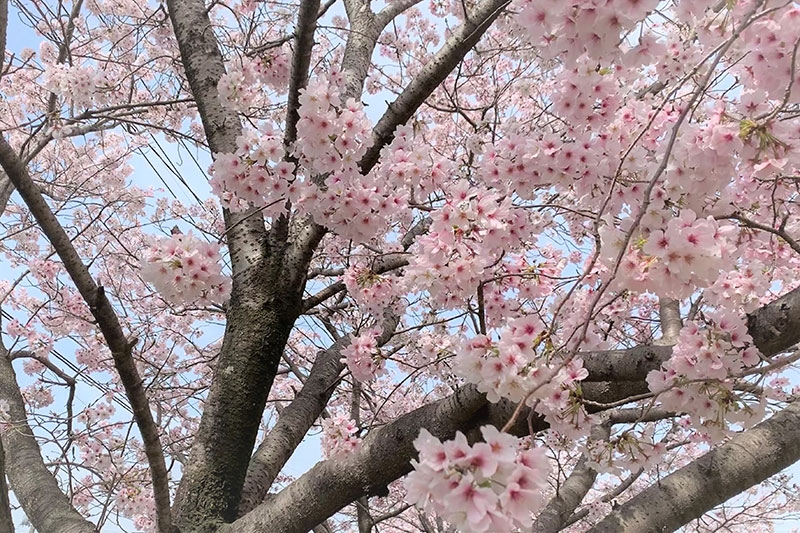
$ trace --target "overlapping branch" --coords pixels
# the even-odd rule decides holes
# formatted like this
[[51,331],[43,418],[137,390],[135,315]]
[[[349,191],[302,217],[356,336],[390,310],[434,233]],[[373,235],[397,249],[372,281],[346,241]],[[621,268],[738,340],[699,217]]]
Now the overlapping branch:
[[[341,350],[350,343],[352,337],[348,335],[337,340],[331,347],[317,355],[310,372],[302,388],[293,401],[281,411],[278,421],[259,446],[251,459],[239,509],[240,517],[261,503],[278,474],[324,409],[334,390],[337,381],[345,366],[342,362]],[[381,333],[377,340],[379,346],[385,344],[392,336],[398,323],[398,318],[392,315],[385,318],[381,326]]]
[[297,124],[299,120],[299,101],[300,91],[306,87],[307,83],[317,17],[320,4],[319,0],[307,0],[300,3],[297,26],[295,33],[295,48],[292,58],[292,67],[288,93],[286,119],[285,123],[284,144],[288,147],[292,146],[297,138]]
[[445,399],[424,406],[370,433],[358,451],[346,457],[321,462],[281,492],[232,524],[221,528],[220,533],[254,533],[262,531],[280,531],[284,533],[304,533],[362,495],[386,494],[386,484],[408,472],[410,465],[408,461],[414,455],[413,442],[422,426],[438,436],[453,436],[485,403],[485,397],[474,388],[468,385]]

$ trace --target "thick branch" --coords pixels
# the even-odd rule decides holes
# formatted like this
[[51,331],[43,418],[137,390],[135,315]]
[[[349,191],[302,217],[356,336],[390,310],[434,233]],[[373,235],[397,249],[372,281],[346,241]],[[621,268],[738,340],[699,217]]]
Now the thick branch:
[[[179,48],[183,67],[199,112],[205,134],[212,153],[233,153],[236,149],[236,139],[242,132],[241,125],[235,114],[224,109],[219,101],[218,83],[225,71],[221,53],[203,1],[199,0],[168,0],[167,5]],[[251,209],[242,213],[232,214],[226,211],[225,216],[226,235],[231,258],[234,281],[261,259],[262,247],[266,233],[263,217],[260,211]]]
[[591,533],[637,533],[647,531],[662,532],[673,531],[736,495],[776,474],[800,459],[800,402],[796,402],[768,420],[740,434],[730,441],[661,480],[616,509],[592,529]]
[[306,381],[294,400],[281,411],[278,421],[258,447],[250,462],[239,508],[239,516],[246,514],[262,502],[275,478],[325,407],[334,389],[333,385],[341,372],[343,365],[340,361],[341,357],[341,349],[349,343],[351,337],[347,336],[340,339],[332,346],[317,356]]
[[[278,217],[267,233],[262,214],[252,209],[241,214],[225,213],[226,235],[232,260],[233,284],[222,348],[193,447],[176,498],[175,522],[179,531],[195,533],[215,530],[220,523],[235,520],[247,470],[268,395],[290,332],[299,313],[307,269],[314,249],[323,235],[318,226],[309,223],[289,230],[288,216]],[[186,74],[199,110],[212,152],[233,152],[242,128],[238,118],[221,107],[217,87],[225,67],[203,0],[169,0],[168,5]],[[302,8],[296,39],[299,47],[294,60],[292,92],[296,97],[306,78],[318,2],[312,2],[309,9]]]
[[455,30],[437,54],[421,69],[419,73],[388,108],[373,130],[373,144],[359,163],[363,173],[367,173],[377,163],[381,149],[392,141],[396,128],[409,120],[420,106],[446,78],[456,66],[476,44],[508,4],[510,0],[482,0],[459,28]]
[[[748,330],[756,345],[763,355],[770,357],[788,349],[800,341],[800,287],[762,307],[747,316]],[[640,381],[645,379],[648,372],[657,369],[671,357],[671,346],[640,346],[629,349],[592,352],[581,355],[589,374],[588,381]]]
[[776,300],[758,309],[747,317],[748,331],[753,338],[755,344],[764,356],[770,357],[800,342],[800,287],[793,290]]
[[6,482],[6,469],[5,465],[6,461],[5,453],[2,444],[2,439],[0,439],[0,533],[13,533],[15,529],[10,507],[9,494],[9,489]]
[[220,533],[254,533],[264,531],[279,531],[283,533],[304,533],[363,494],[372,495],[385,494],[387,483],[407,473],[410,467],[407,459],[414,456],[413,440],[418,436],[419,428],[424,427],[439,438],[448,439],[485,403],[485,398],[472,386],[457,391],[454,395],[416,410],[385,426],[370,433],[364,441],[360,450],[349,456],[321,462],[277,495],[228,527],[222,527]]
[[[593,485],[597,477],[597,471],[589,466],[589,458],[585,453],[580,459],[566,480],[558,486],[556,495],[550,500],[534,522],[532,532],[537,533],[556,533],[561,530],[572,513],[580,504]],[[607,423],[593,428],[594,438],[603,439],[608,439],[610,427]]]
[[141,434],[152,477],[159,530],[165,533],[170,532],[170,501],[167,472],[157,427],[153,419],[142,382],[132,356],[133,342],[126,339],[115,311],[106,296],[103,287],[96,285],[88,269],[73,246],[69,238],[28,173],[27,169],[6,140],[0,137],[0,164],[13,183],[40,227],[60,258],[65,268],[90,310],[112,354],[114,364],[132,408],[135,422]]
[[[319,464],[274,498],[234,523],[237,533],[255,531],[261,526],[270,531],[273,524],[280,531],[292,516],[319,517],[320,521],[364,494],[369,494],[378,486],[385,486],[410,470],[409,462],[416,453],[406,440],[393,441],[393,435],[417,435],[420,428],[425,427],[440,439],[451,438],[458,429],[473,440],[478,438],[478,429],[487,423],[502,427],[516,407],[508,401],[492,404],[474,396],[477,392],[469,385],[449,397],[406,414],[369,436],[371,453],[363,451],[344,462],[327,461]],[[587,354],[582,355],[590,376],[583,386],[585,398],[597,403],[609,403],[648,391],[644,379],[650,370],[658,368],[671,355],[671,347],[655,346]],[[796,289],[749,315],[750,333],[764,354],[770,356],[788,348],[797,342],[800,329],[795,329],[800,318],[800,289]],[[518,416],[516,424],[508,431],[519,436],[546,429],[547,423],[540,417],[534,415],[529,424],[525,416]],[[461,403],[469,405],[469,413],[456,412],[457,424],[443,418],[453,414],[452,405]],[[386,446],[386,456],[379,455],[380,446]],[[323,503],[318,494],[330,494]],[[431,428],[448,428],[437,434]],[[773,326],[768,320],[781,320]],[[285,531],[296,531],[287,525]]]
[[371,62],[372,54],[383,26],[376,24],[374,15],[367,4],[363,2],[355,2],[345,5],[349,6],[347,10],[348,16],[352,30],[348,37],[342,62],[342,71],[345,77],[345,98],[360,98],[363,91],[363,85],[368,73]]
[[[61,491],[56,480],[44,465],[39,447],[28,424],[23,400],[6,347],[0,345],[0,401],[6,402],[9,419],[0,424],[0,435],[5,456],[5,470],[15,494],[32,525],[41,533],[93,533],[97,530],[73,508],[65,494]],[[7,498],[7,490],[3,485],[1,498]],[[7,501],[0,500],[0,507],[7,508]],[[0,527],[5,523],[5,518],[0,518]],[[6,512],[0,508],[0,517]]]
[[422,0],[395,0],[384,7],[376,16],[376,21],[382,28],[392,20],[405,11],[420,2]]
[[292,59],[292,68],[288,94],[285,132],[284,137],[284,143],[288,148],[293,145],[297,137],[297,124],[299,120],[299,101],[300,91],[307,85],[311,54],[314,42],[314,36],[317,16],[320,4],[319,0],[305,0],[300,3],[297,26],[295,32],[295,47]]
[[672,346],[638,346],[630,349],[599,351],[581,354],[585,367],[590,372],[587,381],[628,381],[635,382],[644,380],[649,371],[657,369],[671,357]]
[[[350,98],[359,99],[363,90],[363,83],[366,78],[380,30],[374,23],[374,16],[366,3],[361,1],[344,3],[352,28],[348,37],[342,61],[342,71],[345,77],[345,100]],[[284,142],[288,149],[295,142],[297,134],[296,126],[299,119],[298,108],[299,89],[305,86],[307,79],[315,22],[311,15],[310,6],[319,2],[303,2],[299,17],[292,77],[289,90],[286,132]],[[327,229],[314,221],[313,216],[306,215],[295,219],[291,233],[297,235],[287,255],[290,261],[308,262]],[[318,176],[314,178],[320,186],[325,177]]]
[[[249,533],[259,531],[303,532],[363,495],[380,495],[385,493],[387,485],[411,470],[410,460],[417,455],[412,445],[422,426],[441,440],[452,439],[457,431],[461,431],[473,442],[480,438],[479,427],[489,424],[501,427],[510,417],[516,406],[507,400],[492,405],[471,384],[449,396],[408,413],[369,434],[359,452],[346,458],[321,462],[281,492],[226,528],[221,529],[220,533]],[[588,384],[585,388],[586,397],[599,402],[610,402],[641,392],[644,385],[631,383],[621,387],[604,384]],[[522,415],[509,431],[518,436],[526,435],[531,427],[535,433],[549,427],[542,417],[537,415],[529,423]],[[327,494],[326,498],[320,498],[319,494]]]
[[[278,421],[259,446],[250,462],[239,511],[241,517],[262,502],[274,480],[313,424],[319,417],[335,389],[336,382],[345,366],[341,361],[341,350],[350,343],[350,335],[341,338],[329,348],[317,356],[303,387],[292,402],[281,411]],[[382,331],[377,344],[381,346],[390,339],[396,328],[398,321],[397,316],[389,316],[382,325]]]
[[[342,61],[342,71],[345,77],[345,99],[360,98],[369,69],[373,52],[380,34],[384,27],[397,15],[414,3],[406,0],[385,8],[378,17],[373,14],[367,2],[353,0],[344,3],[352,30],[348,37]],[[303,238],[296,239],[289,253],[290,257],[301,256],[310,257],[326,230],[314,222],[312,217],[304,217],[296,220],[294,233],[304,233]],[[304,312],[312,308],[331,296],[345,289],[343,284],[333,284],[305,303],[303,307]],[[390,119],[381,126],[380,121],[373,132],[373,136],[382,136],[381,131],[391,127],[389,134],[393,135],[394,128],[402,122],[392,124]],[[413,238],[415,229],[422,228],[426,231],[430,221],[424,221],[416,225],[409,233]],[[361,165],[362,172],[368,173],[377,160],[379,147],[373,162],[368,166]],[[408,105],[416,105],[415,109],[424,101],[424,97],[416,102],[410,101]],[[290,113],[287,117],[287,123],[291,116],[292,105],[290,101]],[[404,247],[408,248],[411,242],[407,245],[404,238]]]
[[659,312],[662,336],[657,343],[664,345],[674,345],[677,341],[678,336],[682,327],[682,323],[680,313],[680,301],[668,298],[659,298]]

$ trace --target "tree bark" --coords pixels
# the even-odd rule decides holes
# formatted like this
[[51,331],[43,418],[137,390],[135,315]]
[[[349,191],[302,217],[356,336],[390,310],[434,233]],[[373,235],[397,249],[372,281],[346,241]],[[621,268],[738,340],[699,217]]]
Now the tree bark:
[[[289,335],[300,312],[306,272],[314,250],[323,234],[310,222],[298,224],[290,235],[288,217],[279,217],[267,233],[264,219],[259,211],[253,209],[240,213],[225,212],[226,235],[232,262],[232,292],[226,315],[226,329],[223,344],[196,438],[176,498],[175,520],[178,531],[197,533],[214,531],[221,523],[235,520],[247,470],[268,395]],[[187,77],[197,104],[212,153],[235,152],[236,138],[242,131],[237,116],[221,107],[217,87],[225,67],[203,0],[169,0],[168,7]],[[294,70],[291,78],[299,79],[306,75]],[[302,12],[317,18],[315,9]],[[310,25],[301,20],[297,25],[303,29]],[[306,48],[313,42],[303,35]],[[303,84],[298,82],[293,89],[297,93]]]
[[6,482],[5,453],[2,444],[2,440],[0,437],[0,533],[13,533],[15,529],[10,507],[9,494],[9,489]]

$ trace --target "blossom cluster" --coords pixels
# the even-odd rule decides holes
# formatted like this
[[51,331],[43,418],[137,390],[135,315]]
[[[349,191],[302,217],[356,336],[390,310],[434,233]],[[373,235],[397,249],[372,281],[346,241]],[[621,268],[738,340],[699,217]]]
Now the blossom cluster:
[[296,196],[297,207],[313,216],[316,222],[324,225],[341,236],[359,242],[366,242],[386,227],[388,220],[406,208],[405,194],[384,174],[370,173],[363,175],[358,165],[373,142],[371,124],[361,103],[352,98],[343,101],[344,77],[334,70],[326,79],[318,78],[311,80],[300,96],[299,119],[297,126],[298,139],[293,152],[307,175]]
[[393,141],[390,145],[382,150],[381,157],[377,167],[373,174],[380,176],[387,184],[402,184],[417,191],[420,198],[440,189],[452,179],[455,166],[449,159],[438,154],[426,144],[419,142],[413,126],[409,125],[401,125],[396,128]]
[[462,433],[458,432],[454,440],[442,442],[423,428],[413,445],[419,453],[419,461],[412,460],[413,470],[405,480],[406,500],[428,511],[433,511],[461,531],[480,532],[510,531],[518,527],[530,525],[531,517],[545,504],[544,490],[549,470],[549,464],[543,448],[521,449],[517,437],[498,431],[494,426],[484,426],[480,429],[485,441],[470,445]]
[[221,76],[218,86],[221,104],[235,111],[246,112],[252,107],[259,103],[259,95],[263,98],[262,87],[266,86],[278,90],[283,89],[288,83],[290,72],[290,50],[287,45],[280,48],[270,50],[268,54],[262,57],[250,58],[243,58],[236,63],[227,65],[226,73]]
[[318,174],[343,172],[348,174],[357,171],[357,165],[372,143],[371,124],[364,111],[363,105],[352,98],[342,101],[343,85],[344,77],[335,72],[330,72],[326,78],[315,78],[309,81],[308,86],[302,90],[299,99],[299,120],[297,124],[299,142],[295,146],[295,154],[307,169]]
[[784,98],[787,78],[794,74],[792,90],[787,96],[795,100],[800,93],[797,82],[800,78],[800,74],[792,67],[794,43],[800,38],[800,8],[795,5],[781,13],[779,17],[767,18],[754,22],[745,34],[739,44],[742,51],[750,52],[743,54],[740,69],[744,72],[748,82],[757,86],[766,93],[767,99],[779,100]]
[[406,209],[406,201],[402,193],[388,190],[385,181],[373,174],[362,176],[354,172],[332,174],[326,178],[324,190],[312,184],[307,184],[300,192],[297,206],[313,216],[316,222],[324,225],[342,237],[357,242],[367,242],[387,227],[387,221]]
[[[634,291],[655,291],[659,296],[681,298],[688,296],[697,288],[708,287],[716,281],[723,267],[730,259],[733,248],[727,237],[736,229],[731,225],[720,225],[713,217],[697,218],[695,212],[684,208],[677,217],[670,218],[663,229],[653,229],[638,238],[632,238],[622,262],[618,281]],[[609,266],[613,265],[623,244],[627,219],[618,227],[612,224],[601,227],[600,234],[602,242],[601,259]],[[658,283],[651,282],[658,279]]]
[[234,212],[243,211],[252,206],[262,209],[266,215],[277,215],[283,212],[290,185],[294,181],[295,165],[284,160],[285,152],[280,133],[265,125],[259,132],[249,131],[238,137],[236,153],[218,153],[209,170],[212,177],[209,183],[224,207]]
[[86,407],[77,417],[78,421],[88,426],[100,421],[109,419],[115,412],[115,408],[113,403],[99,402],[95,405]]
[[510,199],[488,189],[470,187],[467,182],[459,182],[447,189],[448,198],[442,207],[431,214],[432,223],[428,233],[417,240],[416,248],[419,252],[411,258],[406,273],[409,282],[421,290],[427,290],[433,298],[446,307],[456,306],[463,299],[474,295],[488,268],[496,264],[499,258],[519,245],[523,238],[534,238],[526,232],[534,229],[527,222],[524,210],[513,209]]
[[220,244],[201,241],[191,233],[179,234],[157,240],[154,246],[147,252],[141,268],[142,278],[153,285],[164,299],[171,304],[206,304],[213,303],[220,304],[226,301],[230,292],[230,279],[221,272]]
[[738,268],[719,276],[715,283],[704,291],[704,300],[711,305],[731,309],[740,309],[746,313],[753,312],[761,303],[759,298],[768,293],[772,279],[767,274],[770,269],[759,260],[751,260]]
[[358,335],[352,337],[349,345],[342,350],[342,361],[346,363],[353,376],[357,381],[362,382],[371,380],[384,373],[385,361],[381,356],[377,341],[379,330],[375,327]]
[[[344,237],[358,242],[367,241],[386,225],[386,221],[406,207],[405,195],[388,181],[385,175],[362,174],[358,165],[372,143],[371,124],[367,118],[362,104],[351,98],[342,101],[344,77],[335,71],[322,78],[313,78],[301,92],[298,111],[297,140],[292,147],[284,147],[281,134],[267,122],[257,131],[248,131],[238,138],[236,152],[218,154],[210,169],[212,190],[221,200],[223,206],[234,211],[242,211],[251,206],[259,208],[269,217],[283,214],[287,200],[320,223]],[[287,153],[297,159],[298,164],[287,161]]]
[[155,504],[151,490],[143,489],[141,485],[137,485],[129,484],[117,492],[116,503],[123,516],[132,517],[137,528],[144,531],[155,531],[154,514]]
[[646,378],[651,392],[658,393],[663,408],[691,414],[697,424],[713,430],[725,430],[728,423],[753,424],[759,421],[763,415],[764,404],[753,406],[745,402],[734,392],[732,379],[748,368],[752,368],[761,361],[760,354],[748,332],[746,321],[736,314],[725,310],[717,310],[706,315],[711,324],[704,328],[696,322],[690,322],[682,328],[670,359],[660,370],[651,371]]
[[615,112],[622,102],[621,95],[618,90],[614,76],[605,70],[598,69],[596,61],[583,57],[573,69],[566,69],[559,73],[557,80],[558,86],[553,95],[553,108],[565,119],[575,124],[579,127],[597,129],[607,126],[615,117]]
[[[36,347],[37,353],[46,354],[52,349],[53,343],[53,339],[45,336],[30,322],[23,325],[16,319],[11,319],[4,323],[7,334],[13,337],[24,338],[29,347]],[[78,308],[81,314],[75,313],[78,317],[86,314],[85,309],[85,305],[81,300],[81,304]]]
[[89,437],[82,435],[78,442],[81,455],[82,464],[96,468],[104,472],[109,476],[113,475],[114,468],[113,463],[114,458],[109,452],[107,448],[107,443],[103,442],[101,435],[107,438],[110,432],[106,431],[101,431],[98,437]]
[[561,56],[571,61],[585,54],[595,60],[609,59],[618,51],[621,33],[633,27],[658,5],[658,0],[598,0],[590,2],[581,2],[553,0],[523,0],[518,3],[521,10],[518,20],[533,44],[540,47],[540,52],[550,57]]
[[562,361],[552,352],[545,325],[538,316],[530,315],[509,320],[507,326],[498,332],[499,340],[495,341],[485,335],[478,335],[466,341],[455,357],[454,370],[456,375],[477,386],[479,391],[486,393],[490,402],[498,402],[502,397],[518,403],[526,398],[531,405],[540,401],[554,410],[567,408],[570,386],[588,377],[588,373],[582,366],[582,360],[577,358],[566,362]]
[[54,403],[54,399],[51,388],[41,383],[36,383],[36,384],[26,387],[20,389],[25,402],[30,406],[34,408],[39,408],[46,407]]
[[355,422],[351,419],[343,415],[337,415],[322,420],[322,427],[323,431],[321,444],[324,457],[328,459],[347,455],[355,451],[360,447],[362,439],[358,436],[359,430]]
[[670,199],[683,207],[685,211],[691,210],[700,213],[717,203],[718,191],[723,190],[737,172],[736,160],[730,155],[742,153],[743,148],[739,125],[730,121],[718,108],[704,125],[687,124],[682,127],[681,134],[685,142],[678,143],[672,149],[668,165],[665,171],[664,188],[668,193]]
[[103,90],[107,90],[111,84],[103,70],[87,66],[59,64],[48,65],[46,87],[53,93],[64,97],[77,107],[84,108],[91,106],[102,94]]
[[380,316],[383,312],[396,298],[398,287],[394,277],[382,276],[365,267],[354,266],[346,269],[342,279],[349,294],[356,302],[362,310],[375,316]]

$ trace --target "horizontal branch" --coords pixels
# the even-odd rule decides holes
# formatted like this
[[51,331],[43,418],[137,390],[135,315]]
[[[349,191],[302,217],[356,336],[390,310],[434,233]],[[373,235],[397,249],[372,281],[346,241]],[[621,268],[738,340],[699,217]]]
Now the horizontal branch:
[[[748,332],[753,339],[755,345],[765,357],[771,357],[792,347],[800,341],[800,288],[798,288],[763,306],[747,316]],[[580,354],[589,373],[588,381],[643,381],[649,371],[657,369],[670,358],[672,351],[671,346],[639,346],[629,349],[601,351]]]
[[[320,463],[276,496],[233,524],[237,533],[248,533],[262,527],[267,530],[304,531],[365,494],[373,494],[410,470],[410,461],[416,454],[411,443],[423,426],[439,439],[452,439],[456,431],[463,431],[471,441],[479,438],[479,428],[487,423],[500,427],[512,416],[515,405],[507,401],[491,404],[471,385],[456,391],[453,395],[408,413],[370,434],[365,441],[365,448],[345,461],[327,461]],[[599,404],[612,403],[647,391],[646,376],[649,371],[658,368],[672,353],[668,345],[581,354],[590,375],[583,385],[585,399]],[[749,332],[766,357],[787,349],[797,342],[800,330],[800,289],[796,289],[748,316]],[[519,416],[509,432],[518,436],[540,431],[548,427],[542,417],[534,416],[529,422],[526,416]],[[298,516],[308,517],[295,529],[292,525]],[[323,502],[319,497],[320,493],[327,495]],[[452,409],[458,405],[464,410]]]

